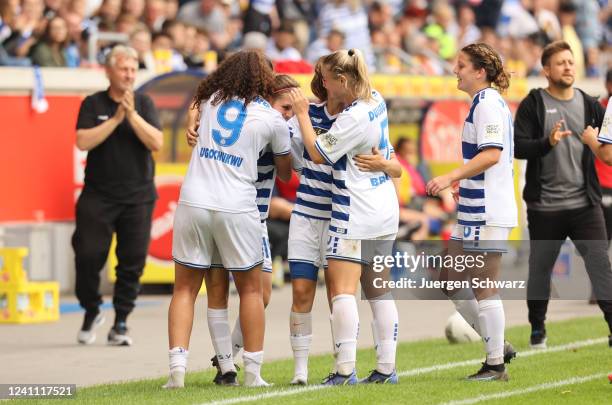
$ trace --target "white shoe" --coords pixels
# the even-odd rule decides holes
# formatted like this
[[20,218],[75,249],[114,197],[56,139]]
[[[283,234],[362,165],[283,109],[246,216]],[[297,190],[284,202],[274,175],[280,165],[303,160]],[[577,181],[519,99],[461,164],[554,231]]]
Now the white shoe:
[[291,379],[290,385],[307,385],[307,377],[303,375],[295,375],[292,380]]
[[96,336],[95,330],[102,325],[105,321],[104,315],[100,312],[94,319],[92,324],[89,329],[86,330],[80,329],[77,335],[77,340],[79,344],[89,345],[95,342]]
[[173,389],[184,388],[184,384],[185,372],[184,370],[176,370],[171,372],[168,380],[166,384],[161,387],[164,389]]
[[247,372],[245,372],[245,379],[244,386],[249,387],[267,387],[273,385],[268,383],[259,375],[255,375],[251,373]]

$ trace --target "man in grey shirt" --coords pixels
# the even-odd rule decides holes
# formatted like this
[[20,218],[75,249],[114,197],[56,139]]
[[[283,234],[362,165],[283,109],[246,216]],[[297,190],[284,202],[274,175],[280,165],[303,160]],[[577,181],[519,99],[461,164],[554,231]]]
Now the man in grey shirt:
[[192,0],[180,7],[177,18],[181,22],[191,25],[206,31],[209,35],[212,43],[216,48],[223,49],[228,42],[227,25],[227,18],[218,3],[218,0]]
[[[546,348],[545,320],[550,294],[550,286],[552,270],[562,245],[567,237],[571,238],[583,258],[599,304],[612,334],[612,271],[608,255],[608,245],[605,223],[601,205],[601,191],[594,164],[594,154],[608,165],[612,164],[612,146],[597,142],[597,128],[601,127],[604,111],[598,101],[573,86],[575,78],[574,58],[570,47],[565,41],[557,41],[547,46],[542,53],[542,67],[548,82],[548,88],[532,90],[519,106],[515,120],[515,158],[527,160],[526,181],[523,196],[526,203],[530,241],[529,274],[527,293],[529,319],[532,329],[530,343],[533,348]],[[608,339],[612,348],[612,337]]]

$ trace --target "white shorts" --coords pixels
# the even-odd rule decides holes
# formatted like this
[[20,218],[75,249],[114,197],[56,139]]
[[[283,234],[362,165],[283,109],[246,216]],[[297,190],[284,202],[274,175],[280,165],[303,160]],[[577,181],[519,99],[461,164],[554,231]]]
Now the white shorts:
[[218,254],[223,267],[231,271],[249,270],[263,262],[260,215],[257,211],[243,213],[231,213],[211,210],[179,204],[175,213],[173,235],[173,258],[175,262],[189,267],[207,269],[213,264],[213,255],[218,249]]
[[336,236],[329,236],[327,245],[326,258],[340,260],[355,262],[367,265],[372,263],[372,258],[379,255],[384,256],[391,255],[396,234],[394,233],[371,239],[366,240],[354,239],[346,239]]
[[[262,238],[262,250],[263,258],[262,271],[269,273],[272,273],[272,266],[271,253],[266,220],[261,220]],[[212,261],[211,268],[224,268],[223,263],[219,252],[216,246],[212,256]]]
[[327,266],[326,255],[327,244],[329,225],[329,220],[312,218],[306,217],[295,213],[291,215],[290,224],[288,246],[288,258],[292,278],[307,278],[316,281],[319,268]]
[[484,226],[468,226],[456,224],[451,235],[451,240],[463,241],[463,249],[467,251],[486,252],[493,252],[506,253],[508,249],[507,243],[510,232],[514,228],[482,225]]

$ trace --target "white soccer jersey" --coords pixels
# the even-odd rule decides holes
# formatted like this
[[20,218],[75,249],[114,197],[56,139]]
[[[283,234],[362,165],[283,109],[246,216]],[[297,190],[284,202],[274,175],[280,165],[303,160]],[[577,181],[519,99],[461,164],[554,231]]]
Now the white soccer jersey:
[[203,104],[197,142],[192,154],[188,170],[181,189],[179,203],[214,210],[229,212],[245,212],[257,210],[255,182],[258,178],[258,159],[268,144],[273,154],[281,155],[290,153],[290,142],[289,127],[279,112],[275,110],[263,99],[259,97],[245,107],[243,100],[234,99],[216,106],[211,104],[210,100]]
[[[293,213],[310,218],[329,220],[331,216],[332,206],[332,167],[329,163],[317,164],[313,162],[304,146],[297,118],[293,117],[289,122],[293,134],[291,141],[294,168],[300,172],[300,181]],[[310,104],[309,115],[313,127],[317,136],[324,134],[331,128],[337,116],[330,115],[326,108],[326,103]]]
[[515,198],[513,175],[513,125],[511,112],[499,93],[494,88],[486,88],[475,95],[468,115],[464,123],[462,138],[462,151],[464,163],[468,162],[484,149],[491,147],[502,149],[501,157],[497,163],[478,175],[460,181],[458,212],[458,224],[468,226],[489,225],[503,227],[515,227],[517,223],[517,210]]
[[378,92],[373,91],[373,100],[368,102],[358,100],[341,112],[328,132],[318,136],[315,145],[319,151],[333,168],[332,199],[332,211],[330,225],[330,235],[350,239],[370,239],[397,233],[399,211],[396,193],[390,178],[383,172],[363,172],[355,165],[353,157],[359,154],[371,154],[373,146],[379,148],[382,154],[388,159],[391,152],[388,137],[388,120],[385,102]]
[[609,99],[601,128],[599,132],[598,139],[599,142],[607,144],[612,144],[612,96]]

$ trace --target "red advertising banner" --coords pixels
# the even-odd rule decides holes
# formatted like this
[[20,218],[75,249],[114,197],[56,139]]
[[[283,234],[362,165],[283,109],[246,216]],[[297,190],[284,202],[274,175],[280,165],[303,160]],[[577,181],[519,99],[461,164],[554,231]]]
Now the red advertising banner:
[[30,96],[0,96],[0,193],[2,201],[0,203],[0,222],[31,221],[56,221],[72,220],[74,216],[75,173],[73,169],[75,156],[75,128],[78,111],[82,98],[75,95],[69,96],[48,96],[49,109],[43,113],[38,113],[32,110]]

